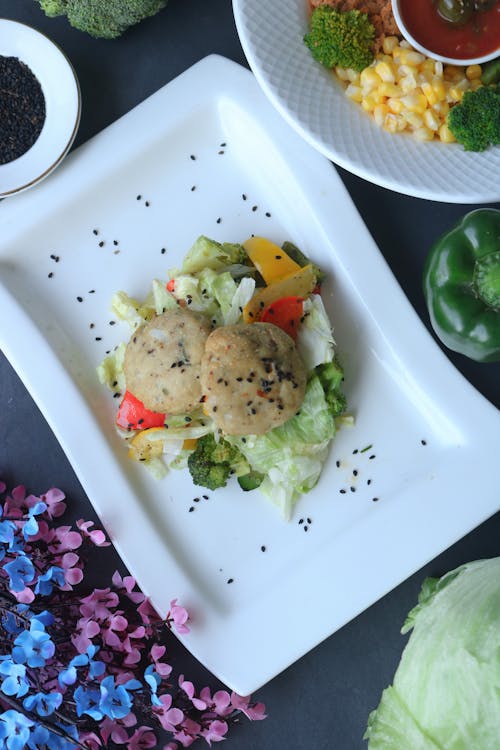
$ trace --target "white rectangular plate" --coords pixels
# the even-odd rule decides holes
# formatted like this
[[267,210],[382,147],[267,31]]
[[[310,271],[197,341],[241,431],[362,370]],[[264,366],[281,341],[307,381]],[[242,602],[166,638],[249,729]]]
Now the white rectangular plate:
[[[163,615],[174,596],[191,612],[192,630],[183,640],[188,649],[223,682],[243,695],[255,690],[498,509],[499,465],[497,458],[499,423],[497,411],[458,374],[430,337],[393,278],[331,164],[300,139],[273,110],[248,71],[215,55],[202,61],[73,153],[59,170],[38,187],[0,204],[0,343],[52,427],[126,565]],[[120,288],[139,298],[146,296],[152,279],[166,277],[168,268],[178,265],[196,237],[202,233],[219,240],[242,241],[255,232],[280,243],[291,239],[329,274],[323,294],[346,373],[345,390],[356,425],[340,430],[319,485],[300,502],[289,524],[257,492],[243,493],[235,483],[214,493],[194,487],[187,472],[174,472],[158,483],[129,458],[113,427],[117,402],[98,382],[94,370],[106,352],[129,334],[124,324],[113,325],[109,305],[112,294]]]

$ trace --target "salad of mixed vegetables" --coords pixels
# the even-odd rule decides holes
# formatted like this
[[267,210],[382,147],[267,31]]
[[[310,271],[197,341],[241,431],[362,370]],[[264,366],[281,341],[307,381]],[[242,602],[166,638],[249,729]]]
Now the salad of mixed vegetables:
[[116,417],[116,429],[127,445],[130,458],[139,461],[159,479],[171,469],[188,469],[195,484],[214,489],[224,486],[233,474],[244,491],[257,488],[289,518],[297,500],[317,484],[339,423],[351,419],[345,415],[346,401],[341,389],[343,371],[336,358],[332,328],[320,295],[323,273],[289,241],[279,247],[263,237],[252,237],[242,244],[220,243],[201,235],[186,255],[180,269],[172,269],[167,280],[154,279],[148,297],[142,302],[119,290],[111,299],[114,316],[130,325],[132,333],[129,344],[121,343],[97,367],[100,381],[122,397]]

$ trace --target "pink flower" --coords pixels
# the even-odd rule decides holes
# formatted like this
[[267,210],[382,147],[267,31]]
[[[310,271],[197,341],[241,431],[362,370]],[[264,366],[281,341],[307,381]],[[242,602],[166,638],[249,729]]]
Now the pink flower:
[[151,728],[144,726],[140,726],[130,738],[127,746],[128,750],[146,750],[155,747],[157,743],[156,737]]
[[144,601],[139,604],[137,610],[144,624],[147,625],[157,622],[161,622],[161,619],[149,600],[150,599],[145,598]]
[[29,604],[34,601],[35,596],[31,588],[27,587],[23,591],[19,592],[12,592],[18,602],[24,604]]
[[178,746],[177,743],[173,742],[169,742],[168,744],[163,747],[163,750],[178,750]]
[[161,705],[152,707],[153,712],[157,717],[162,727],[167,731],[173,732],[176,728],[184,719],[184,714],[179,708],[172,708],[172,697],[169,693],[158,696]]
[[166,678],[170,675],[172,671],[172,667],[168,664],[160,661],[161,657],[165,654],[166,650],[166,646],[162,646],[155,644],[151,647],[150,655],[156,671],[162,678]]
[[126,576],[122,578],[119,572],[115,571],[112,578],[112,582],[119,590],[123,590],[131,601],[135,603],[140,603],[144,601],[145,597],[143,593],[139,591],[133,591],[136,584],[135,579],[131,576]]
[[63,501],[65,498],[65,494],[60,490],[56,488],[51,488],[39,498],[48,506],[46,512],[50,519],[53,519],[61,516],[66,511],[66,505]]
[[265,709],[265,705],[262,703],[250,704],[250,696],[240,696],[233,692],[231,695],[231,703],[234,709],[239,710],[247,716],[251,720],[262,720],[266,718]]
[[107,541],[104,532],[101,530],[97,529],[89,531],[94,524],[93,522],[89,521],[84,522],[82,518],[77,521],[77,526],[82,533],[82,535],[90,539],[94,545],[101,547],[110,546],[110,542]]
[[93,616],[97,621],[103,621],[112,616],[112,614],[109,608],[118,606],[119,601],[118,596],[115,592],[111,592],[109,588],[104,589],[96,589],[88,596],[81,599],[82,603],[80,608],[81,614],[85,617],[89,617]]
[[219,742],[225,739],[225,735],[228,730],[228,726],[226,722],[215,719],[210,722],[207,728],[202,730],[200,734],[206,741],[210,746],[212,742]]
[[106,716],[100,723],[99,728],[104,743],[107,747],[109,738],[116,744],[125,744],[129,739],[129,735],[125,728],[125,722],[122,720],[113,720]]
[[0,493],[4,493],[6,490],[6,484],[2,481],[0,479]]
[[72,634],[72,640],[73,644],[79,653],[85,653],[87,649],[92,643],[91,639],[100,633],[100,627],[98,623],[88,618],[79,618],[76,631]]
[[169,627],[171,622],[173,622],[178,633],[182,634],[189,633],[190,630],[186,623],[189,617],[187,610],[181,606],[177,604],[177,598],[170,601],[170,610],[167,614],[166,618],[166,622]]
[[58,554],[79,548],[82,543],[82,536],[77,532],[72,530],[70,526],[60,526],[54,530],[50,543],[49,548],[53,553]]
[[63,555],[61,559],[60,564],[64,571],[65,579],[67,586],[63,589],[71,590],[72,586],[80,583],[83,579],[83,572],[80,567],[75,567],[79,562],[80,559],[78,555],[72,552],[68,552]]
[[216,691],[212,698],[209,687],[204,687],[200,693],[200,697],[210,709],[220,716],[226,716],[232,711],[231,698],[227,691],[223,690]]

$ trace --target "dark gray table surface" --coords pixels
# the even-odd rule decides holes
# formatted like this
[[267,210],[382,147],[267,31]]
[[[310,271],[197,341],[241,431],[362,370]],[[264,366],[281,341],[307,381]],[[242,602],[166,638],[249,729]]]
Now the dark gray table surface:
[[[500,512],[491,518],[293,665],[259,691],[255,697],[267,703],[268,717],[264,722],[251,724],[245,721],[231,732],[228,742],[234,750],[322,749],[361,750],[367,746],[362,737],[369,712],[377,705],[382,689],[390,683],[406,640],[398,631],[408,611],[414,605],[424,576],[439,575],[469,560],[500,555]],[[235,27],[230,0],[171,0],[165,11],[133,28],[117,41],[96,40],[71,28],[64,19],[47,19],[34,0],[0,0],[0,16],[25,22],[42,31],[60,45],[74,65],[81,85],[83,100],[82,119],[75,145],[81,144],[207,54],[218,53],[247,66]],[[421,289],[421,278],[425,255],[434,240],[472,207],[427,201],[403,196],[371,184],[341,169],[337,170],[368,227],[410,301],[427,327],[428,321]],[[4,356],[0,352],[0,476],[11,485],[22,482],[35,494],[56,485],[67,493],[74,517],[96,518],[91,505],[62,450],[37,407]],[[500,407],[500,363],[484,365],[446,351],[456,368],[496,407]],[[201,682],[214,685],[216,680],[179,645],[175,647],[186,672]],[[103,557],[110,571],[121,565],[112,548]],[[314,601],[304,603],[304,628],[314,613]],[[8,311],[1,310],[0,325],[9,325]]]

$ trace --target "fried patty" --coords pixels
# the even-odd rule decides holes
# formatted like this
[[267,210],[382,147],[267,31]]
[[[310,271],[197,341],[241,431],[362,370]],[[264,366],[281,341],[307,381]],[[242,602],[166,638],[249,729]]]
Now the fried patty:
[[272,323],[254,323],[226,326],[215,329],[208,338],[201,364],[201,385],[206,411],[225,434],[233,435],[263,434],[283,423],[296,414],[304,399],[306,384],[306,371],[291,337]]
[[170,414],[179,414],[191,411],[198,406],[201,398],[200,375],[200,365],[206,342],[211,330],[210,322],[201,314],[180,307],[156,316],[137,331],[127,345],[124,362],[124,371],[127,389],[149,409],[158,412]]

